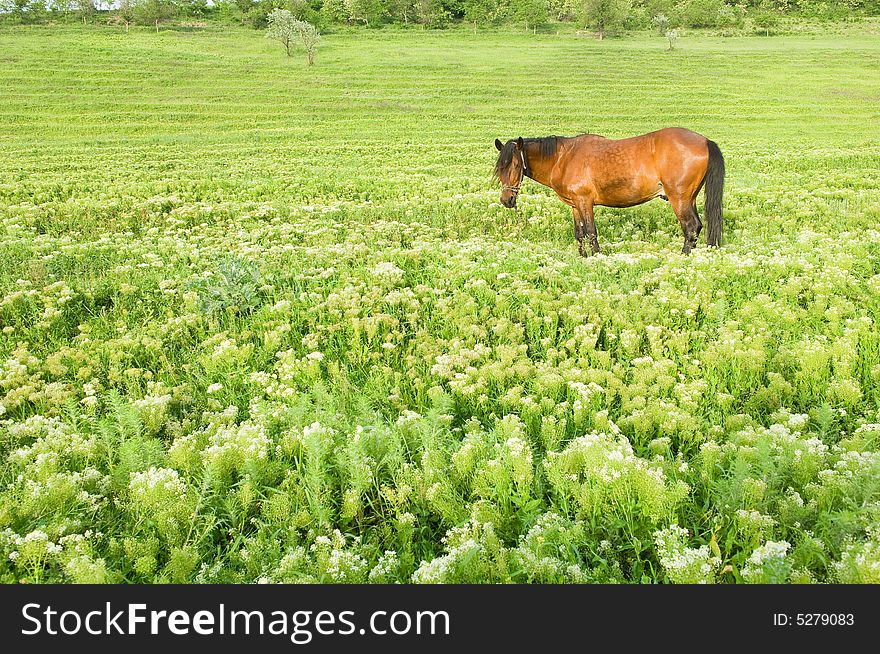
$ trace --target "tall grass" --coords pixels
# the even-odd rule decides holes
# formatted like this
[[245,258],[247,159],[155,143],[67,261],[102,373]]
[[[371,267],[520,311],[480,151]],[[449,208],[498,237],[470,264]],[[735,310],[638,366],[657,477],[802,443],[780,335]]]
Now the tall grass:
[[[23,27],[0,29],[0,540],[2,581],[141,582],[877,582],[880,564],[879,337],[875,322],[880,298],[880,149],[872,132],[880,89],[874,37],[683,38],[671,53],[660,36],[598,42],[569,35],[374,32],[328,35],[315,67],[285,56],[251,31],[163,32]],[[686,125],[718,141],[728,162],[724,248],[679,256],[681,235],[667,204],[596,212],[604,256],[577,257],[568,210],[545,189],[525,184],[518,214],[502,209],[490,181],[495,138],[593,132],[622,137],[669,125]]]

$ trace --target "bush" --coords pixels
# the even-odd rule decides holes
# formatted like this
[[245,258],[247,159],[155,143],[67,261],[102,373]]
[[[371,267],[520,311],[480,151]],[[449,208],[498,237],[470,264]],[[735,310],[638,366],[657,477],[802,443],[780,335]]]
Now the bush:
[[603,39],[607,30],[621,27],[632,10],[632,0],[583,0],[581,7],[581,16],[585,26],[596,30],[599,39]]
[[730,7],[722,0],[686,0],[676,5],[673,13],[676,23],[684,26],[698,28],[712,28],[734,26],[738,19],[737,11]]
[[769,36],[772,28],[775,28],[779,22],[777,14],[769,11],[756,12],[751,20],[757,32],[764,34]]
[[533,28],[546,24],[548,17],[547,8],[545,0],[513,0],[510,9],[510,16],[516,23],[525,25],[526,29]]

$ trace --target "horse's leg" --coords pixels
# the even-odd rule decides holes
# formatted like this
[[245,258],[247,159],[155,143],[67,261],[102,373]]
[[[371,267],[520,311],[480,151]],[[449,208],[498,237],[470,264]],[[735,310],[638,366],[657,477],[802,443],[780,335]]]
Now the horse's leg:
[[584,247],[584,222],[577,207],[572,207],[573,216],[574,236],[578,243],[579,256],[586,257],[586,253]]
[[694,248],[697,240],[702,230],[703,226],[694,200],[691,204],[692,215],[696,222],[696,233],[694,237]]
[[600,253],[600,248],[598,242],[598,238],[594,220],[593,203],[591,199],[580,202],[579,207],[583,222],[582,230],[585,233],[593,254]]
[[701,228],[701,223],[691,198],[687,199],[680,197],[670,197],[670,202],[679,221],[684,237],[684,242],[682,252],[684,254],[689,254],[692,249],[696,244],[697,236]]

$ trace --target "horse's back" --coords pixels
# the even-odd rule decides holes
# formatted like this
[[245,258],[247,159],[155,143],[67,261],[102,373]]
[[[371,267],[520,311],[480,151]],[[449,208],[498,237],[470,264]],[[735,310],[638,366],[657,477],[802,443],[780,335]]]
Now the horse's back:
[[690,141],[697,142],[706,140],[706,137],[692,130],[681,127],[666,127],[639,135],[615,139],[592,133],[584,133],[574,137],[568,137],[587,143],[617,143],[621,144],[630,143],[634,144],[646,140],[667,140]]
[[681,196],[693,194],[702,183],[708,159],[707,138],[686,128],[672,127],[623,139],[612,139],[590,134],[580,135],[565,160],[565,171],[560,171],[559,180],[563,186],[575,193],[586,193],[598,204],[621,207],[630,206],[668,195]]
[[706,140],[706,137],[692,130],[681,127],[669,127],[667,128],[663,128],[650,133],[649,134],[659,138],[666,138],[683,141],[692,141],[697,142]]
[[626,155],[639,158],[656,154],[663,154],[665,150],[670,154],[683,149],[697,156],[707,153],[707,138],[689,129],[678,127],[668,127],[640,135],[618,139],[612,139],[593,134],[583,134],[575,138],[579,149],[594,155],[598,154],[615,158]]

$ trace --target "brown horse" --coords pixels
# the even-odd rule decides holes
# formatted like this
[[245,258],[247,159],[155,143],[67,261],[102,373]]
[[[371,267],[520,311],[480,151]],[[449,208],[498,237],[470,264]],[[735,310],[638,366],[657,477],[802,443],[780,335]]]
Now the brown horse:
[[697,133],[681,128],[667,128],[640,136],[617,140],[587,133],[573,137],[519,138],[503,144],[496,138],[495,145],[500,152],[493,175],[502,183],[501,205],[513,209],[524,177],[528,177],[554,190],[563,202],[573,208],[574,232],[581,256],[585,256],[584,237],[588,238],[593,254],[600,251],[594,219],[593,206],[630,207],[658,198],[669,201],[684,233],[683,253],[687,254],[695,245],[702,226],[695,202],[700,189],[706,186],[705,209],[708,246],[720,246],[722,231],[722,201],[725,170],[724,159],[716,143]]

